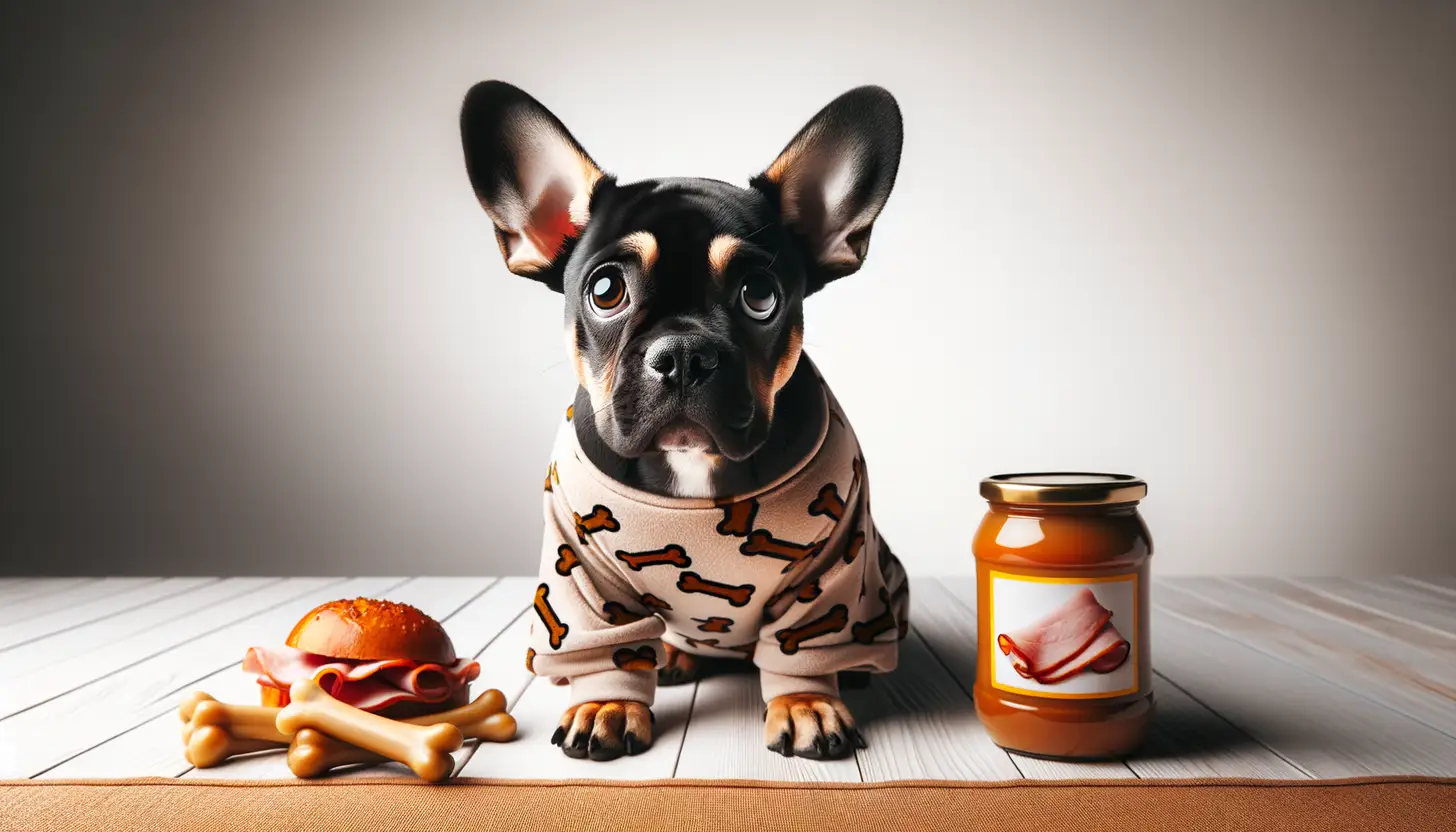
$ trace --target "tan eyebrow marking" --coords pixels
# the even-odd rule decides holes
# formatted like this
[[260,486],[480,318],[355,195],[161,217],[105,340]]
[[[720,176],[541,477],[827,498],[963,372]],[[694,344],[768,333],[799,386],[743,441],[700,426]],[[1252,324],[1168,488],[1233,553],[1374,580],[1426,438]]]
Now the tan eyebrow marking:
[[713,238],[708,249],[708,261],[711,274],[715,281],[721,284],[723,280],[725,271],[734,254],[744,241],[732,235],[718,235]]
[[647,231],[636,231],[624,237],[619,243],[622,248],[633,253],[638,259],[644,272],[650,274],[658,257],[658,244],[654,235]]

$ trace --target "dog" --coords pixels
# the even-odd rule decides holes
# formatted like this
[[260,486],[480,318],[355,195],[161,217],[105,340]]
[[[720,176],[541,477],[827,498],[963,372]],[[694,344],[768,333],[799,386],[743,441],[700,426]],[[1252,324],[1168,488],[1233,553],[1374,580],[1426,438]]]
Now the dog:
[[670,178],[623,184],[602,170],[560,121],[536,99],[508,83],[486,80],[469,89],[461,110],[461,133],[468,178],[492,225],[507,268],[564,296],[566,346],[580,385],[561,422],[543,486],[545,532],[527,665],[537,675],[570,682],[572,700],[551,740],[570,757],[609,760],[650,748],[655,687],[694,680],[719,661],[753,662],[764,690],[766,747],[783,755],[825,760],[849,755],[866,744],[839,693],[840,675],[891,671],[908,627],[908,587],[903,568],[871,521],[867,469],[849,421],[803,349],[803,300],[862,267],[874,222],[894,186],[904,134],[895,98],[879,87],[854,88],[821,109],[746,188],[710,179]]

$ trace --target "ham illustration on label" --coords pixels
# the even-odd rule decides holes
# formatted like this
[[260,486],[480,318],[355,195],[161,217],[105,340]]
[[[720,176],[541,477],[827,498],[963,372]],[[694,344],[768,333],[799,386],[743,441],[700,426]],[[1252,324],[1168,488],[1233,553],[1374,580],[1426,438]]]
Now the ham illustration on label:
[[1111,624],[1112,612],[1101,605],[1091,590],[1084,587],[1060,606],[1032,624],[997,635],[997,644],[1002,653],[1009,657],[1016,672],[1023,677],[1045,685],[1058,684],[1087,670],[1104,674],[1113,672],[1127,660],[1131,646]]
[[440,703],[446,700],[477,677],[480,669],[478,662],[462,659],[447,665],[402,659],[366,661],[333,658],[290,647],[253,647],[248,650],[242,665],[243,672],[256,674],[259,685],[283,690],[283,705],[287,704],[287,692],[293,683],[305,678],[313,679],[332,697],[357,708],[373,712],[400,702]]

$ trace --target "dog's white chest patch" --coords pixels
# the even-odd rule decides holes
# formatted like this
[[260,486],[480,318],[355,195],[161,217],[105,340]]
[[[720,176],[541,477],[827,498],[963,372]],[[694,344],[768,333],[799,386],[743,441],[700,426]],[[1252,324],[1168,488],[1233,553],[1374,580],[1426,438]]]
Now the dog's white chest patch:
[[665,451],[665,458],[673,477],[672,489],[677,497],[712,497],[711,477],[717,458],[700,449]]

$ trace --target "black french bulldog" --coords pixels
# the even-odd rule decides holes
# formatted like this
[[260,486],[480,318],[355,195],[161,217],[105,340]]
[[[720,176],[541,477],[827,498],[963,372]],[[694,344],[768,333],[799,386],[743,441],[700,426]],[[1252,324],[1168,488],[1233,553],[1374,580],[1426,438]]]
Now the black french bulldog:
[[[902,146],[902,118],[893,96],[877,86],[854,88],[824,107],[746,188],[706,178],[669,178],[623,184],[602,170],[553,114],[521,89],[491,80],[469,90],[460,117],[469,180],[494,229],[508,269],[564,295],[567,345],[579,380],[572,419],[581,448],[600,472],[641,491],[674,497],[720,498],[752,492],[782,478],[813,451],[829,414],[820,379],[808,361],[801,361],[804,300],[831,282],[859,270],[865,258],[874,222],[892,190]],[[795,694],[792,701],[769,703],[766,736],[770,749],[812,757],[843,755],[862,742],[844,704],[834,696]],[[607,701],[569,709],[555,740],[570,754],[591,757],[605,759],[645,748],[651,741],[643,704]],[[702,664],[684,648],[668,645],[661,684],[695,679]],[[802,710],[821,731],[805,731]],[[626,712],[607,726],[613,706]]]

